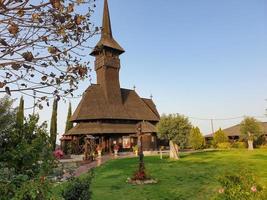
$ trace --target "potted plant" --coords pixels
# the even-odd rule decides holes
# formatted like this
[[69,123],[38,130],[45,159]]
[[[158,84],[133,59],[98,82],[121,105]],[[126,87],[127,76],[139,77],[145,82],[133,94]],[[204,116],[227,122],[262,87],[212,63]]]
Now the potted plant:
[[137,157],[138,155],[138,145],[136,145],[133,147],[133,151]]
[[115,144],[113,148],[114,152],[114,155],[117,156],[118,154],[119,149],[119,145]]
[[99,144],[96,149],[96,150],[98,153],[98,157],[101,157],[102,153],[102,148]]

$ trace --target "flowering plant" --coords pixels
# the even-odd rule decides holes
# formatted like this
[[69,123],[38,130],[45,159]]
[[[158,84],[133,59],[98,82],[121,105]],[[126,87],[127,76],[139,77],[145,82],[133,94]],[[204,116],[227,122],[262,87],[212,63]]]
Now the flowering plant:
[[133,180],[138,180],[143,181],[147,179],[147,175],[146,175],[145,171],[137,171],[134,175],[132,179]]
[[53,154],[56,159],[62,159],[64,155],[63,151],[60,149],[58,149],[54,151]]
[[226,175],[219,177],[219,181],[222,187],[218,189],[218,193],[215,199],[218,200],[229,200],[227,199],[235,200],[239,200],[243,199],[250,200],[258,200],[267,199],[267,194],[263,187],[259,184],[257,180],[253,174],[247,170],[242,169],[244,170],[239,170],[239,172],[233,173],[227,173]]

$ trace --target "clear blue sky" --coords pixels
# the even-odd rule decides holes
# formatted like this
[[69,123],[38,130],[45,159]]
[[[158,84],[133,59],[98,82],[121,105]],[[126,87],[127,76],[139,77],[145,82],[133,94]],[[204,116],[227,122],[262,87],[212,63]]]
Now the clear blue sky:
[[[261,116],[265,114],[267,94],[267,0],[261,0],[141,0],[109,0],[109,4],[112,22],[113,34],[116,39],[127,52],[121,56],[121,86],[125,88],[132,88],[135,84],[141,97],[149,97],[151,93],[160,113],[178,113],[203,118],[224,118],[247,115]],[[59,133],[64,131],[67,104],[62,103],[60,107],[59,124]],[[96,26],[101,24],[103,0],[97,0],[94,19]],[[210,121],[192,120],[194,125],[199,125],[202,131],[206,134],[211,132]],[[215,121],[215,129],[232,125],[241,121],[239,120]],[[50,120],[51,110],[47,108],[40,112],[43,120]],[[85,80],[81,92],[89,85],[89,81]],[[78,100],[72,100],[73,106],[77,106]],[[93,45],[100,38],[96,38],[92,41]],[[93,83],[96,76],[93,71]],[[267,121],[263,117],[261,120]]]

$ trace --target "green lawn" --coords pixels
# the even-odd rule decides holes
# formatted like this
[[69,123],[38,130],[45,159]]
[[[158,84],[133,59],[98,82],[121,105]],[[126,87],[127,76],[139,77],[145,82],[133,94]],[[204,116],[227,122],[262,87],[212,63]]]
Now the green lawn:
[[259,176],[261,183],[267,185],[267,150],[256,150],[252,152],[245,150],[233,150],[231,151],[211,152],[199,153],[183,155],[180,161],[171,161],[167,159],[161,160],[157,157],[146,157],[145,160],[146,167],[151,176],[159,180],[159,183],[155,185],[137,186],[133,186],[125,183],[126,179],[131,176],[137,167],[137,159],[131,159],[113,160],[100,167],[95,170],[95,178],[93,179],[92,186],[93,200],[116,200],[120,199],[127,200],[173,200],[177,199],[182,200],[206,200],[211,198],[217,191],[219,186],[216,180],[216,178],[222,174],[233,171],[237,171],[241,168],[247,166]]
[[93,200],[177,200],[206,200],[211,199],[218,190],[219,186],[217,181],[217,177],[228,172],[238,172],[240,168],[246,167],[254,171],[259,176],[261,183],[267,186],[267,150],[256,150],[252,152],[245,150],[233,150],[229,151],[206,152],[190,154],[183,154],[179,161],[172,161],[166,158],[160,161],[159,157],[145,157],[145,162],[146,168],[152,177],[159,180],[159,183],[155,185],[135,186],[127,184],[126,181],[127,177],[131,177],[133,173],[137,168],[138,159],[134,158],[114,160],[108,162],[95,170],[95,174],[92,183],[92,192]]

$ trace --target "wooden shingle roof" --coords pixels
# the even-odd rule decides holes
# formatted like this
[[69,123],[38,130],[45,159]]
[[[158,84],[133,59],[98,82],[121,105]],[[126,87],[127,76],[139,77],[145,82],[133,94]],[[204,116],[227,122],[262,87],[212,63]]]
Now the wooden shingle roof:
[[[237,136],[241,136],[240,128],[240,124],[237,124],[237,125],[224,129],[223,132],[229,137]],[[263,122],[259,123],[261,124],[263,130],[263,134],[267,134],[267,122]],[[205,136],[206,138],[213,137],[213,134],[210,134]]]
[[[241,134],[240,130],[240,126],[239,124],[234,126],[233,126],[229,128],[227,128],[223,130],[227,136],[240,136]],[[262,122],[259,124],[261,124],[263,132],[263,134],[266,134],[267,132],[267,122]]]
[[[72,135],[85,135],[104,134],[134,134],[137,132],[137,128],[136,124],[114,124],[110,123],[92,122],[83,122],[78,124],[73,128],[66,133],[65,136]],[[142,127],[142,132],[145,133],[152,133],[156,132],[156,129],[154,125],[148,122],[143,122],[141,123]]]
[[134,90],[122,89],[121,88],[122,104],[110,104],[106,98],[100,85],[91,85],[85,92],[81,101],[80,102],[71,119],[71,121],[76,122],[104,119],[116,119],[146,121],[152,121],[157,122],[160,118],[155,105],[151,99],[143,99],[139,97],[137,93]]

